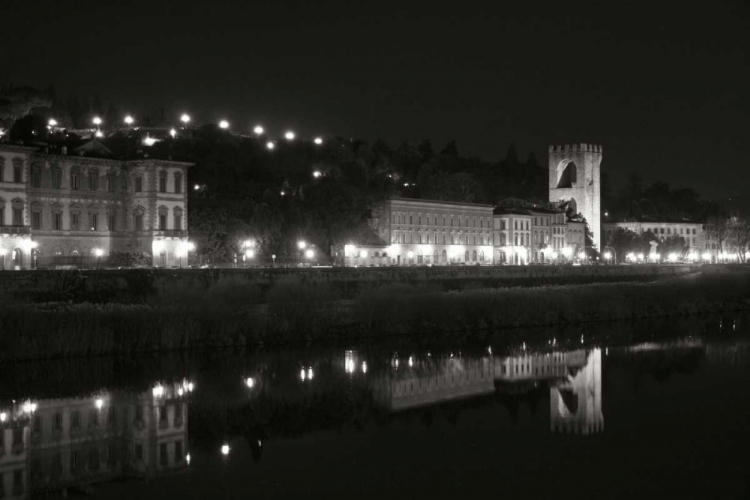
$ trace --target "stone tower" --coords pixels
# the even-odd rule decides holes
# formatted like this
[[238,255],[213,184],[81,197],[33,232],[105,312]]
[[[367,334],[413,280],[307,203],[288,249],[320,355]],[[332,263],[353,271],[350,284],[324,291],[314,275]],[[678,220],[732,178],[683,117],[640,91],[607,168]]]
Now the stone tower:
[[602,146],[589,144],[574,144],[561,146],[549,146],[549,202],[571,201],[573,210],[582,214],[586,219],[593,234],[593,244],[601,251],[600,186],[600,166],[602,158]]

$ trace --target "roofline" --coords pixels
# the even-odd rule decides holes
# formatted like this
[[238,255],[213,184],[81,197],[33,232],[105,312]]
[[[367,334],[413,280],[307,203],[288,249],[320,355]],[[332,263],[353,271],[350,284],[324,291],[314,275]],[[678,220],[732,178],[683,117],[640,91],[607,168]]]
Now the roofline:
[[400,201],[420,203],[426,203],[446,205],[460,206],[479,207],[483,208],[494,209],[495,206],[490,204],[482,204],[466,202],[447,201],[441,200],[422,199],[414,198],[397,197],[393,197],[388,199],[388,201]]
[[701,221],[659,221],[657,220],[653,221],[650,220],[646,221],[628,221],[606,222],[601,222],[602,226],[608,225],[629,224],[686,224],[701,225],[705,222]]
[[0,150],[14,152],[31,152],[36,151],[40,149],[40,147],[24,146],[9,144],[0,143]]

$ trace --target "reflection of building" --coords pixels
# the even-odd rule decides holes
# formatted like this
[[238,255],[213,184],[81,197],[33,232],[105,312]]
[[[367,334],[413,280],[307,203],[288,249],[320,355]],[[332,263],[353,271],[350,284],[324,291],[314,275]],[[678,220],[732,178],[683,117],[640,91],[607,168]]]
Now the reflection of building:
[[[89,484],[125,477],[149,477],[183,469],[187,466],[187,401],[183,396],[187,391],[177,384],[141,393],[115,392],[81,398],[45,399],[34,402],[34,408],[4,424],[5,435],[12,445],[6,446],[10,460],[0,457],[0,469],[3,473],[6,492],[14,491],[29,490],[33,495],[64,490],[70,486],[83,487]],[[21,487],[27,464],[30,464],[26,489]],[[31,435],[24,441],[19,441],[23,435]]]
[[181,244],[187,237],[187,163],[150,159],[124,161],[90,156],[90,143],[80,146],[75,155],[63,148],[59,153],[42,152],[39,148],[0,145],[0,259],[4,259],[0,269],[30,268],[36,265],[81,264],[98,257],[97,249],[104,257],[112,252],[151,254],[155,265],[166,266],[176,265],[187,245]]
[[28,452],[29,424],[28,413],[17,407],[10,410],[2,409],[0,425],[0,498],[26,498],[28,494]]
[[431,405],[462,398],[491,394],[494,390],[492,365],[488,358],[464,360],[457,358],[451,358],[441,362],[431,363],[417,363],[415,369],[403,369],[379,383],[376,390],[379,397],[390,409],[395,411]]
[[601,349],[596,348],[588,352],[585,366],[574,375],[568,375],[562,383],[552,386],[550,390],[550,407],[551,431],[579,434],[592,434],[603,431],[601,372]]

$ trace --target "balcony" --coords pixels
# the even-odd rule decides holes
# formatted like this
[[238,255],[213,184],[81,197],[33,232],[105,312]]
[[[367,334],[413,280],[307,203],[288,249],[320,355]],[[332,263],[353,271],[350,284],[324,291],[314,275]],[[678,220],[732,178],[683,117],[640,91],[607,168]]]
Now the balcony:
[[153,230],[153,237],[176,238],[188,238],[188,232],[181,230]]
[[14,235],[27,235],[31,234],[31,230],[30,226],[3,225],[0,225],[0,234],[9,235],[13,236]]

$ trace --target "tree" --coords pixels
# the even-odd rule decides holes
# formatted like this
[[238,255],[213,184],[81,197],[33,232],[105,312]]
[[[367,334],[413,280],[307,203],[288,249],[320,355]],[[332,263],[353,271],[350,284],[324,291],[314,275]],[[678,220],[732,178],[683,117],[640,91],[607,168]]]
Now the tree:
[[716,245],[716,247],[719,251],[723,251],[724,247],[724,242],[727,237],[727,221],[726,217],[720,216],[711,216],[706,222],[704,229],[707,242],[712,245]]
[[606,246],[613,248],[616,252],[618,261],[625,261],[627,255],[631,253],[636,254],[643,252],[643,243],[640,237],[634,232],[624,228],[618,227],[611,233],[609,238],[607,241]]
[[440,154],[443,155],[447,155],[457,157],[459,156],[457,145],[455,140],[452,140],[441,150]]
[[747,262],[748,252],[750,252],[750,220],[737,218],[730,221],[727,228],[726,245],[727,251],[737,255],[738,260],[743,263]]
[[671,254],[677,254],[679,257],[683,257],[689,248],[684,238],[678,235],[672,235],[660,242],[658,246],[658,251],[662,258],[667,258]]

